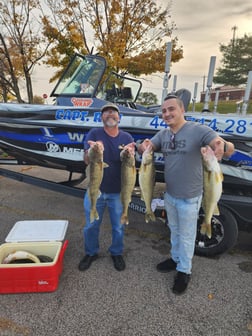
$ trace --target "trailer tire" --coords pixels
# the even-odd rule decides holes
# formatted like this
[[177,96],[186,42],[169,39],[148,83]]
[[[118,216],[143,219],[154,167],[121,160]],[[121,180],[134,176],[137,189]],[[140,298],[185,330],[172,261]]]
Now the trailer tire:
[[224,206],[219,205],[220,216],[213,216],[211,224],[212,228],[212,236],[210,239],[205,235],[200,234],[200,228],[204,217],[204,213],[202,209],[200,210],[197,228],[197,231],[195,245],[195,254],[199,256],[203,256],[210,257],[226,252],[234,246],[237,240],[238,236],[238,227],[236,219],[229,209]]

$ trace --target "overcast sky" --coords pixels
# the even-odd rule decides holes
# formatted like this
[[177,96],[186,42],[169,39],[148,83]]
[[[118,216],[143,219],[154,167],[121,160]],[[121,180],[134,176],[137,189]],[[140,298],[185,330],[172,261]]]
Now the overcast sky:
[[[233,32],[232,27],[237,26],[236,37],[243,37],[245,33],[252,35],[252,0],[213,0],[209,1],[189,0],[172,0],[171,13],[171,19],[175,22],[177,29],[173,34],[179,38],[179,45],[183,45],[184,54],[184,58],[171,66],[170,72],[172,76],[169,82],[169,89],[173,89],[173,76],[177,75],[177,88],[188,88],[193,94],[194,88],[194,83],[198,81],[198,93],[203,90],[203,77],[208,75],[208,72],[211,56],[216,56],[216,61],[215,72],[220,64],[221,56],[219,49],[220,43],[228,44],[233,37]],[[152,76],[152,82],[145,83],[145,87],[146,91],[152,88],[160,99],[162,96],[154,86],[161,85],[161,92],[163,85],[163,80],[155,76]],[[167,0],[160,0],[161,3],[167,4]]]
[[[175,22],[177,29],[173,35],[178,37],[179,45],[183,45],[184,54],[184,58],[171,66],[170,72],[172,76],[169,82],[168,90],[171,90],[173,86],[173,76],[177,75],[177,88],[188,88],[193,94],[194,88],[194,83],[198,81],[198,97],[203,88],[203,77],[208,75],[209,64],[211,56],[216,56],[216,65],[215,70],[219,66],[221,58],[219,47],[220,43],[228,44],[233,37],[233,32],[232,27],[237,26],[236,37],[243,37],[245,33],[252,34],[252,0],[213,0],[209,1],[191,0],[172,0],[171,11],[171,20]],[[163,80],[163,74],[159,75],[155,74],[143,82],[143,91],[154,91],[160,101],[162,96]],[[39,79],[35,84],[35,94],[41,95],[44,93],[50,94],[53,85],[48,86],[48,82],[51,75],[46,72],[39,72]],[[167,5],[167,0],[157,0],[162,4]]]

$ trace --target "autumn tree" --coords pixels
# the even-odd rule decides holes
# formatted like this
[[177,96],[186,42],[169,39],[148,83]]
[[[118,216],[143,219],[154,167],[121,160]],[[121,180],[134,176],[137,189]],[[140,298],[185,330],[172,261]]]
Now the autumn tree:
[[74,52],[78,52],[83,54],[95,52],[105,57],[107,61],[109,69],[118,72],[129,73],[138,77],[141,73],[145,75],[164,70],[166,47],[167,40],[172,40],[173,49],[172,52],[172,62],[178,62],[183,56],[183,52],[182,47],[178,47],[178,41],[176,37],[172,37],[172,33],[176,29],[175,24],[171,21],[169,12],[170,4],[164,9],[158,7],[155,1],[150,0],[44,0],[48,7],[43,17],[43,33],[47,39],[53,46],[47,54],[47,64],[59,68],[58,72],[50,79],[53,80],[57,78],[68,63]]
[[21,96],[21,94],[18,83],[18,78],[19,72],[17,68],[15,66],[11,56],[10,53],[12,53],[11,48],[7,46],[8,41],[6,43],[5,39],[1,33],[0,34],[0,41],[1,45],[0,50],[0,69],[1,67],[0,76],[0,81],[2,98],[5,103],[8,99],[8,94],[14,95],[16,98],[18,102],[23,102]]
[[27,97],[30,104],[33,100],[33,92],[31,75],[35,65],[42,59],[45,54],[48,45],[41,45],[41,36],[39,32],[40,28],[38,21],[38,11],[39,5],[38,1],[32,0],[1,0],[0,5],[0,70],[0,83],[6,99],[8,92],[16,97],[18,102],[23,102],[21,91],[20,87],[25,83]]
[[222,44],[220,46],[220,50],[223,55],[221,62],[222,66],[217,69],[216,77],[215,75],[214,82],[226,85],[238,86],[247,83],[248,72],[252,69],[252,37],[245,34],[244,37],[230,40],[229,44],[226,45]]

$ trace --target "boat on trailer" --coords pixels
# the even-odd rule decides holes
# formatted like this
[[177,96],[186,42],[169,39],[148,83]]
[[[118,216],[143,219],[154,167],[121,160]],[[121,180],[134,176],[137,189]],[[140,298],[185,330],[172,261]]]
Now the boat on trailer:
[[[162,119],[160,106],[146,108],[137,104],[137,99],[142,87],[141,81],[114,72],[108,73],[105,59],[98,55],[83,56],[76,53],[56,85],[51,95],[55,100],[55,104],[47,105],[0,103],[0,148],[10,159],[6,160],[2,158],[1,163],[14,163],[20,165],[33,165],[69,171],[69,180],[64,182],[70,186],[81,181],[85,178],[85,165],[83,159],[83,143],[88,132],[93,127],[103,127],[101,116],[101,109],[103,105],[109,102],[117,104],[120,111],[120,128],[131,133],[137,144],[146,138],[150,138],[158,131],[167,126]],[[237,238],[237,227],[236,218],[245,223],[246,229],[252,229],[251,211],[252,179],[252,116],[233,113],[227,114],[204,112],[191,112],[186,110],[185,119],[209,126],[225,139],[234,143],[235,147],[235,152],[230,158],[222,160],[221,165],[224,176],[224,190],[221,202],[221,216],[212,220],[212,238],[203,237],[198,229],[195,249],[197,254],[206,255],[214,255],[220,253],[233,246]],[[156,182],[164,182],[164,161],[162,153],[155,152]],[[175,92],[185,103],[186,108],[190,94],[185,88]],[[144,213],[144,206],[139,199],[134,199],[134,204],[130,204],[132,209]],[[23,176],[20,180],[52,189],[50,181],[43,181],[39,184],[33,180],[27,181]],[[9,173],[4,169],[0,167],[0,174],[14,178],[20,178],[13,172]],[[80,178],[72,182],[72,173],[80,173]],[[141,162],[141,157],[137,152],[136,157],[137,168]],[[76,190],[68,189],[70,194],[74,194]],[[200,214],[199,223],[204,215]]]
[[[51,95],[55,100],[55,105],[39,105],[4,103],[0,104],[0,148],[9,155],[15,158],[19,164],[29,164],[66,170],[72,173],[76,172],[85,174],[85,166],[83,160],[83,142],[88,131],[93,127],[102,127],[101,114],[100,110],[105,103],[110,102],[117,104],[120,110],[120,128],[131,133],[136,143],[140,142],[144,139],[152,137],[157,131],[167,126],[162,119],[160,107],[152,108],[145,108],[136,104],[137,98],[141,90],[142,85],[139,80],[120,75],[113,72],[105,76],[107,69],[105,58],[97,55],[82,56],[76,53],[72,60],[55,87]],[[224,138],[234,143],[236,149],[231,158],[222,160],[221,164],[225,179],[225,185],[228,189],[238,185],[243,189],[251,189],[252,185],[252,116],[245,116],[234,114],[202,113],[186,111],[185,119],[207,125],[215,130]],[[155,158],[157,181],[163,181],[163,153],[155,153]],[[177,91],[181,99],[188,96],[187,90],[182,89]],[[141,158],[138,154],[136,158],[139,167]]]

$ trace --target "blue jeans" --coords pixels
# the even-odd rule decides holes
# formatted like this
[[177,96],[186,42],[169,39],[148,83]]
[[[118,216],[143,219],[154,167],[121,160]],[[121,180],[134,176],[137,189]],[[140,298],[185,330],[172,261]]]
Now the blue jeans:
[[103,216],[106,206],[108,207],[109,214],[112,227],[112,242],[109,251],[112,255],[121,255],[123,251],[124,227],[125,226],[121,224],[122,206],[119,193],[102,193],[97,200],[96,206],[99,216],[99,220],[95,220],[90,224],[90,200],[88,196],[88,192],[86,192],[84,199],[84,208],[86,220],[86,223],[83,230],[84,240],[85,253],[92,256],[98,253],[99,247],[99,234]]
[[192,198],[185,199],[177,198],[173,197],[167,193],[165,193],[164,198],[164,203],[167,214],[168,224],[170,230],[171,250],[171,257],[177,264],[177,271],[183,272],[189,274],[191,273],[192,265],[192,260],[194,253],[197,225],[198,214],[200,207],[201,203],[202,195]]

